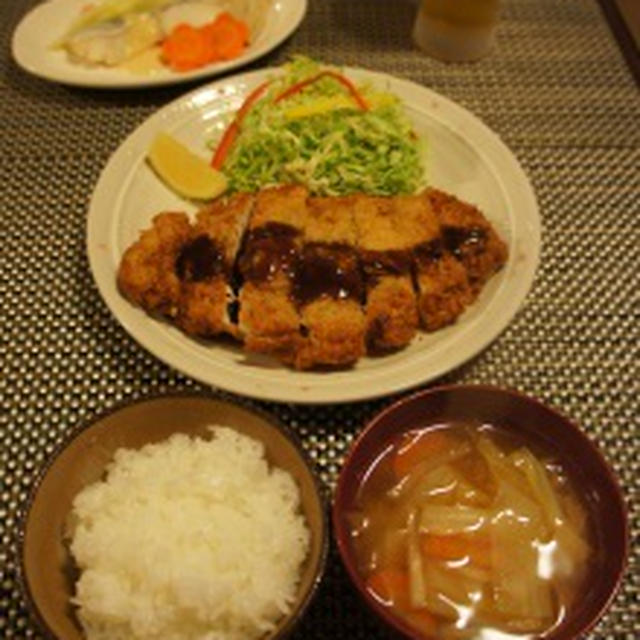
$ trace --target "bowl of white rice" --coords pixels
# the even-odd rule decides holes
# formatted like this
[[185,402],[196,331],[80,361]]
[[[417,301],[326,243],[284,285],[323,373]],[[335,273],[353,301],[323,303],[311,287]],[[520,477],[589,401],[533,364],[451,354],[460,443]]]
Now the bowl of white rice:
[[21,526],[21,582],[33,614],[46,636],[67,640],[260,640],[285,637],[300,619],[321,580],[326,559],[328,535],[324,498],[310,462],[291,430],[267,414],[206,395],[182,394],[152,398],[115,408],[80,429],[55,452],[33,488]]

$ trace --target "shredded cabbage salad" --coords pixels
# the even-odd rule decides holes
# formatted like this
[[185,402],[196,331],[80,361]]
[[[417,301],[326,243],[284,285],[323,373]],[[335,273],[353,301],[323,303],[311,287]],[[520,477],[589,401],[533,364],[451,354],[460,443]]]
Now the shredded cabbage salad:
[[415,134],[399,99],[391,93],[378,90],[368,84],[357,85],[357,91],[369,106],[367,110],[362,109],[344,84],[329,76],[324,76],[276,103],[275,99],[289,88],[326,70],[341,72],[305,57],[296,57],[273,77],[264,94],[249,109],[240,125],[240,131],[222,166],[232,191],[256,191],[265,186],[288,183],[304,184],[315,195],[342,195],[357,193],[387,196],[414,192],[423,185],[422,143]]

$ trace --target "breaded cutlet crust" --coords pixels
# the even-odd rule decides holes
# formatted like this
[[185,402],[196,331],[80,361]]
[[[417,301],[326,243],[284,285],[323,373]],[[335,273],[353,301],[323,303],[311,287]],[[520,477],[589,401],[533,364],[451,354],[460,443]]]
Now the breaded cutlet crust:
[[473,292],[477,294],[489,278],[505,264],[509,252],[505,243],[498,235],[493,227],[478,208],[451,195],[436,189],[431,188],[426,191],[426,195],[437,216],[446,245],[448,235],[453,235],[454,242],[458,243],[457,230],[469,233],[467,241],[462,241],[453,252],[456,258],[462,263],[466,270],[469,284]]
[[216,239],[224,254],[224,258],[230,266],[234,263],[238,251],[254,205],[255,197],[251,194],[239,193],[227,198],[221,198],[198,211],[194,227],[196,233],[205,233],[210,237]]
[[[245,280],[240,290],[238,328],[247,350],[262,353],[270,353],[287,363],[295,362],[297,352],[302,341],[300,316],[291,296],[292,290],[291,261],[295,261],[297,252],[301,245],[301,238],[307,213],[307,189],[296,186],[266,188],[257,194],[253,211],[248,227],[250,232],[240,263]],[[280,245],[287,247],[287,255],[274,256],[273,251]],[[252,277],[251,273],[261,272],[259,276]]]
[[249,229],[254,229],[263,226],[268,223],[278,223],[290,226],[302,231],[305,221],[308,193],[306,188],[296,185],[286,185],[266,188],[257,193],[255,207],[249,225]]
[[421,327],[427,331],[434,331],[454,322],[473,298],[470,288],[466,270],[461,263],[444,249],[441,233],[441,223],[428,190],[411,198],[410,205],[403,208],[405,215],[401,217],[409,233],[416,237],[417,241],[412,248],[414,282],[417,292],[417,308]]
[[[369,353],[380,353],[401,348],[409,343],[415,335],[419,324],[416,295],[413,288],[410,260],[408,253],[416,241],[415,230],[407,221],[399,220],[408,207],[414,208],[414,201],[397,203],[397,198],[375,198],[357,195],[354,199],[354,217],[358,233],[358,244],[367,281],[365,310],[367,326],[366,333],[366,342]],[[396,260],[388,259],[389,252],[399,252]],[[406,264],[395,268],[387,263]]]
[[237,325],[230,320],[228,310],[235,297],[230,282],[234,262],[250,215],[254,200],[252,195],[240,193],[227,198],[218,199],[197,213],[194,228],[194,240],[185,246],[178,259],[188,263],[181,274],[182,287],[176,322],[181,329],[191,335],[207,338],[223,333],[237,336]]
[[308,199],[308,215],[305,221],[304,232],[304,243],[322,242],[328,244],[346,245],[355,248],[358,240],[358,235],[352,213],[355,198],[350,196],[344,197],[316,197]]
[[358,248],[362,251],[372,251],[383,252],[403,248],[403,238],[401,232],[394,223],[393,209],[388,199],[362,195],[353,195],[351,199],[354,219],[357,231],[357,240]]
[[[365,316],[361,306],[362,282],[356,251],[357,232],[351,211],[353,199],[348,198],[309,198],[304,231],[304,246],[296,286],[302,289],[296,292],[305,334],[296,362],[297,368],[310,368],[317,365],[345,366],[353,363],[365,354]],[[310,293],[313,298],[308,302],[304,297]]]
[[270,354],[288,364],[294,364],[304,340],[300,332],[300,319],[298,311],[288,297],[288,293],[284,288],[268,287],[247,283],[243,286],[240,298],[240,312],[239,319],[240,331],[246,349],[251,352]]
[[416,282],[420,292],[418,300],[418,307],[421,324],[426,331],[435,331],[453,323],[465,309],[474,300],[474,295],[469,283],[466,270],[462,264],[450,254],[444,254],[432,261],[427,261],[416,271]]
[[419,321],[415,294],[410,277],[382,276],[368,292],[366,308],[366,343],[369,352],[375,354],[384,353],[385,351],[398,349],[408,344],[415,337]]
[[176,323],[185,333],[195,336],[205,338],[212,337],[225,332],[233,334],[234,328],[227,320],[227,306],[230,301],[225,277],[215,277],[203,282],[185,282],[182,287],[178,312],[176,318]]
[[163,212],[153,217],[151,228],[141,232],[139,239],[126,250],[122,257],[117,274],[117,286],[124,296],[150,313],[174,318],[178,311],[181,292],[181,284],[174,267],[177,256],[184,245],[192,236],[193,232],[187,214],[179,212]]
[[401,196],[390,198],[394,223],[404,242],[404,247],[411,247],[434,240],[440,233],[440,222],[426,193],[423,192],[415,195]]
[[303,321],[308,333],[303,342],[299,344],[294,365],[299,369],[308,369],[318,365],[337,366],[351,365],[365,354],[365,317],[359,302],[351,300],[336,301],[330,298],[323,297],[305,306],[303,314]]

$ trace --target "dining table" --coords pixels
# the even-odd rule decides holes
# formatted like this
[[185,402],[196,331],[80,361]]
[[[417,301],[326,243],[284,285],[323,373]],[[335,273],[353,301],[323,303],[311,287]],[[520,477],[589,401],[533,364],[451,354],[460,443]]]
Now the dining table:
[[[0,367],[0,635],[4,638],[37,638],[42,632],[30,614],[20,582],[20,526],[33,487],[59,445],[95,417],[121,404],[165,393],[192,391],[229,399],[269,412],[294,430],[315,466],[329,502],[341,465],[355,437],[374,414],[413,390],[443,385],[478,384],[513,389],[543,401],[574,421],[601,450],[618,477],[628,508],[631,545],[626,573],[614,601],[588,638],[640,639],[640,125],[637,53],[613,2],[590,0],[502,0],[495,40],[489,55],[472,62],[446,62],[430,57],[413,44],[411,34],[418,3],[410,0],[309,0],[303,21],[286,40],[243,68],[190,82],[140,88],[89,88],[49,80],[25,71],[12,57],[11,42],[16,25],[39,3],[29,0],[6,0],[0,4]],[[384,396],[337,403],[276,402],[230,392],[188,376],[145,350],[109,311],[94,281],[87,253],[87,213],[92,193],[108,160],[128,136],[157,110],[211,81],[223,82],[238,73],[281,65],[298,53],[341,67],[363,67],[416,83],[470,111],[498,136],[522,166],[535,192],[542,230],[539,260],[532,286],[508,325],[479,353],[440,375]],[[386,638],[388,633],[361,602],[332,542],[324,579],[292,638]]]

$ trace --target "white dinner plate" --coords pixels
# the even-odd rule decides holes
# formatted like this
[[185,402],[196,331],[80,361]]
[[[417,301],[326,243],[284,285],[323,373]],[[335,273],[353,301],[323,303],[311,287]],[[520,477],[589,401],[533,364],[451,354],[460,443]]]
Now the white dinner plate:
[[226,62],[216,63],[188,72],[177,72],[163,68],[144,75],[117,68],[91,68],[69,62],[65,51],[52,49],[51,44],[62,36],[83,7],[87,5],[87,0],[49,0],[37,6],[22,19],[13,34],[12,49],[14,59],[25,71],[49,80],[71,85],[93,88],[141,88],[187,82],[216,75],[247,64],[269,52],[287,38],[299,25],[307,11],[307,0],[273,0],[261,31],[242,56]]
[[241,395],[292,403],[332,403],[363,400],[410,388],[440,376],[474,356],[499,335],[517,311],[532,284],[540,250],[540,220],[534,192],[518,161],[496,134],[465,109],[429,89],[404,80],[359,69],[345,69],[345,73],[358,81],[367,80],[400,96],[419,136],[426,136],[428,182],[480,207],[510,247],[507,265],[489,281],[478,298],[454,325],[433,333],[420,333],[406,349],[383,357],[361,359],[352,369],[328,372],[297,372],[267,357],[245,354],[240,346],[191,339],[170,324],[153,318],[121,297],[116,285],[117,268],[124,250],[136,240],[141,230],[150,226],[153,215],[163,210],[184,210],[192,214],[197,208],[182,201],[160,182],[144,159],[152,138],[161,130],[172,134],[193,149],[206,154],[205,142],[220,135],[229,113],[236,110],[249,90],[264,80],[273,70],[251,72],[207,85],[165,106],[136,129],[113,154],[101,175],[91,199],[88,221],[88,252],[92,272],[100,292],[115,317],[138,342],[159,359],[197,380]]

